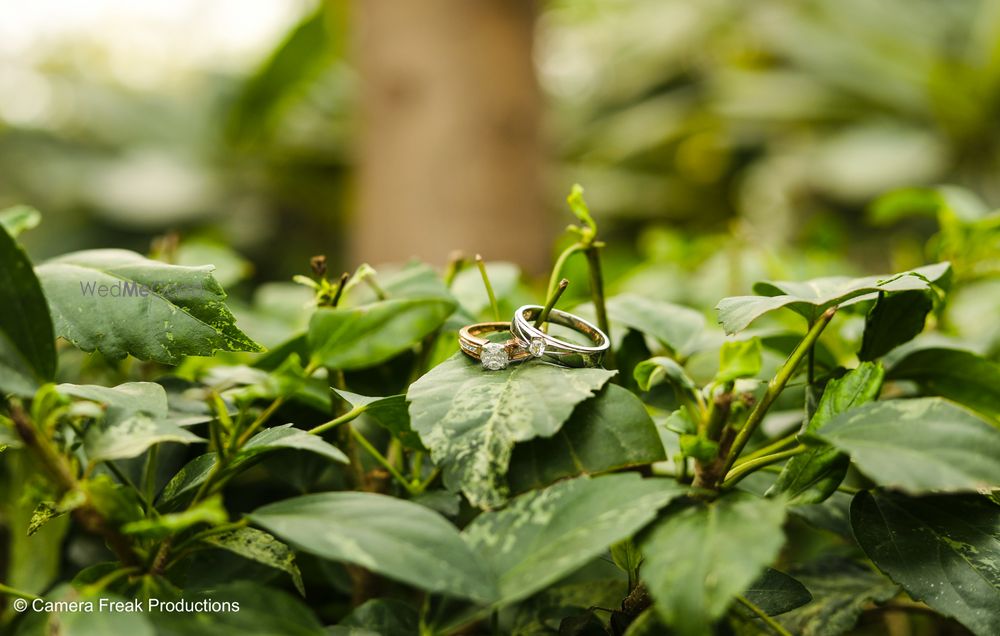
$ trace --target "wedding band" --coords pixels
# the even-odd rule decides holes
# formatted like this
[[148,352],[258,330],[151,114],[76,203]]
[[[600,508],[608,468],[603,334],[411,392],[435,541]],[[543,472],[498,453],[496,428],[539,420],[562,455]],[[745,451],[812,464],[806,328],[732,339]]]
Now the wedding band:
[[575,315],[556,309],[550,311],[548,322],[564,326],[583,334],[592,342],[594,346],[586,346],[560,340],[535,327],[533,323],[543,308],[538,305],[524,305],[515,312],[510,328],[515,337],[521,341],[521,347],[537,358],[545,358],[562,365],[573,367],[595,367],[600,365],[604,355],[611,345],[607,335],[593,324]]
[[519,362],[531,357],[530,352],[519,345],[518,339],[512,338],[504,342],[493,342],[482,336],[489,333],[510,331],[512,325],[507,322],[488,322],[465,326],[458,332],[458,338],[461,350],[466,354],[480,361],[484,369],[491,370],[498,370],[506,368],[511,362]]

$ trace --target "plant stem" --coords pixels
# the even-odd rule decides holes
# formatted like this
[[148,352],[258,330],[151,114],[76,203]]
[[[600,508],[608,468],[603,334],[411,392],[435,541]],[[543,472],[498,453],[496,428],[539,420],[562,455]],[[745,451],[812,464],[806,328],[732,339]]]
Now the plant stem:
[[456,251],[451,254],[443,276],[444,285],[450,289],[457,275],[463,268],[466,262],[466,256],[460,251]]
[[340,278],[335,292],[330,302],[330,307],[337,307],[341,298],[344,289],[347,282],[350,278],[350,274],[346,272],[343,272]]
[[548,319],[549,315],[563,293],[569,285],[568,279],[562,278],[553,293],[548,297],[545,305],[534,322],[534,326],[537,328],[541,327]]
[[13,596],[30,600],[34,600],[42,598],[42,597],[26,592],[21,591],[0,583],[0,595]]
[[780,636],[794,636],[783,627],[774,619],[759,607],[750,601],[742,595],[737,595],[737,600],[743,605],[756,615],[776,633]]
[[[590,283],[592,299],[594,305],[597,322],[597,326],[610,338],[611,334],[606,308],[603,276],[600,259],[600,249],[604,244],[596,241],[589,244],[584,251],[587,260],[590,277]],[[614,353],[609,349],[607,357],[612,358]],[[613,362],[608,364],[613,367]]]
[[555,263],[552,270],[546,292],[546,298],[551,297],[555,292],[557,286],[562,277],[561,273],[570,256],[577,252],[585,249],[587,245],[577,242],[569,246],[560,254]]
[[489,302],[495,321],[499,322],[501,319],[498,305],[493,288],[489,279],[484,260],[480,254],[475,255],[476,263],[481,275],[489,300]]
[[412,495],[419,494],[416,489],[381,452],[376,449],[363,434],[354,427],[350,425],[349,431],[358,444],[363,448],[375,459]]
[[[235,451],[242,447],[259,428],[282,406],[285,400],[285,396],[279,396],[238,436],[234,438],[234,443],[230,445],[230,450]],[[221,449],[219,449],[221,457]]]
[[155,497],[157,472],[158,464],[159,444],[151,446],[146,458],[142,483],[143,490],[146,502],[153,502]]
[[796,442],[798,431],[796,431],[748,454],[735,462],[734,467],[738,466],[744,462],[777,452]]
[[768,384],[766,391],[751,413],[746,422],[737,435],[724,464],[723,474],[727,474],[773,403],[794,373],[798,365],[809,350],[815,343],[836,312],[837,307],[831,307],[817,320]]
[[319,425],[309,430],[308,433],[318,435],[326,431],[357,418],[366,410],[365,406],[359,406],[353,408],[349,411],[325,423]]
[[792,449],[760,457],[740,463],[727,473],[722,485],[723,488],[730,488],[746,476],[762,467],[773,464],[802,453],[806,451],[808,447],[804,445],[799,445]]

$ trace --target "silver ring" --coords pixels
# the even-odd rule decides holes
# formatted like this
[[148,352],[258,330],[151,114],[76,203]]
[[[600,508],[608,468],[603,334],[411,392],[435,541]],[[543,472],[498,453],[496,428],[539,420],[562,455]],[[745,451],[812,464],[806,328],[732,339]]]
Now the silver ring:
[[533,322],[544,308],[538,305],[525,305],[517,309],[511,322],[511,332],[534,357],[546,359],[569,367],[596,367],[600,365],[606,352],[610,346],[610,341],[607,335],[597,327],[584,319],[564,311],[552,309],[548,318],[548,322],[561,325],[583,334],[592,342],[593,346],[580,345],[558,339],[535,327]]

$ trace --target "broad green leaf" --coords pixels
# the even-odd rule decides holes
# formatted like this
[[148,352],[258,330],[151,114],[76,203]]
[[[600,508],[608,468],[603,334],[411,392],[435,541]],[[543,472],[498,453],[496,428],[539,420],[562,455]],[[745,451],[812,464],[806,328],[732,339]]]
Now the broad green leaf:
[[612,323],[625,326],[645,334],[654,338],[677,353],[685,353],[705,327],[705,320],[701,313],[691,308],[634,294],[621,294],[608,299],[606,305],[608,315]]
[[28,206],[19,205],[0,210],[0,224],[10,236],[15,238],[25,231],[30,230],[38,226],[41,221],[41,214],[35,209]]
[[778,620],[792,633],[813,636],[840,636],[852,630],[864,610],[875,604],[887,601],[898,593],[898,587],[885,577],[875,572],[868,566],[841,559],[822,559],[803,569],[794,570],[795,577],[807,587],[812,596],[812,601],[806,605],[781,616]]
[[77,252],[48,261],[36,268],[52,313],[56,333],[87,352],[98,351],[111,358],[119,359],[129,355],[168,364],[178,364],[185,355],[209,356],[218,351],[262,351],[261,347],[236,327],[234,318],[224,301],[227,295],[212,275],[212,266],[188,267],[153,261],[127,250],[108,249]]
[[778,501],[764,499],[745,493],[733,493],[708,504],[696,504],[674,513],[656,524],[641,546],[645,557],[642,574],[661,616],[679,636],[700,636],[710,632],[710,626],[723,615],[735,597],[753,583],[776,557],[784,542],[782,527],[785,516],[784,504]]
[[307,495],[267,505],[250,514],[250,520],[300,549],[324,558],[350,563],[428,591],[484,602],[491,602],[497,595],[496,585],[486,563],[464,543],[456,528],[438,514],[418,504],[378,494],[355,492],[336,492]]
[[420,618],[417,610],[410,605],[398,600],[387,598],[380,598],[370,600],[356,608],[340,623],[341,626],[365,629],[381,636],[412,636],[420,632],[419,624]]
[[521,492],[550,484],[561,478],[587,474],[598,474],[661,461],[666,458],[655,425],[640,400],[627,390],[617,385],[608,384],[594,397],[579,404],[569,419],[556,434],[548,438],[535,439],[515,446],[507,475],[508,481],[514,492]]
[[85,431],[84,448],[90,461],[95,462],[136,457],[152,446],[161,442],[194,443],[205,441],[170,420],[166,393],[161,385],[147,382],[131,382],[112,387],[89,385],[59,384],[56,389],[62,394],[106,404],[105,418],[94,423]]
[[939,398],[920,398],[871,403],[841,414],[815,432],[819,437],[847,453],[859,469],[880,485],[913,493],[975,490],[1000,485],[1000,431],[963,409]]
[[859,360],[866,361],[874,360],[884,355],[896,347],[912,339],[923,331],[927,314],[933,309],[933,301],[930,295],[923,291],[906,291],[885,295],[881,295],[866,317],[865,326],[861,348],[858,354]]
[[720,323],[727,334],[734,334],[742,330],[759,317],[774,310],[787,307],[802,315],[810,322],[815,320],[830,307],[841,306],[874,297],[879,292],[897,292],[913,290],[929,291],[932,284],[945,285],[951,271],[949,263],[939,263],[888,276],[872,276],[859,278],[839,277],[826,277],[803,282],[764,281],[753,286],[757,296],[740,296],[724,298],[716,306]]
[[610,551],[610,555],[615,565],[621,570],[628,575],[630,581],[636,580],[638,570],[642,560],[642,556],[636,543],[631,538],[627,538],[611,546]]
[[[256,434],[231,458],[219,478],[228,479],[251,466],[267,454],[288,449],[302,450],[319,455],[333,461],[348,463],[348,459],[344,453],[318,436],[296,428],[291,423],[265,429]],[[213,471],[217,462],[217,454],[212,452],[200,456],[192,460],[179,471],[164,488],[159,498],[160,507],[169,506],[185,494],[192,493],[205,481]]]
[[30,395],[36,386],[54,378],[56,365],[55,338],[48,306],[38,279],[32,269],[32,265],[27,255],[5,228],[0,228],[0,314],[0,390],[9,391]]
[[968,351],[942,348],[931,348],[914,351],[895,364],[888,372],[889,380],[908,380],[917,382],[925,393],[941,396],[964,405],[989,417],[1000,420],[1000,365]]
[[[844,479],[849,463],[849,458],[834,447],[824,444],[810,447],[806,452],[793,457],[786,463],[774,484],[768,491],[768,496],[782,495],[790,506],[822,502],[834,492]],[[885,372],[880,364],[864,362],[841,378],[829,381],[815,412],[806,427],[806,432],[814,432],[829,422],[837,415],[876,399],[880,392]]]
[[1000,633],[1000,533],[1000,507],[983,497],[975,495],[913,498],[897,494],[860,492],[853,500],[851,510],[851,523],[858,542],[870,559],[913,597],[944,615],[953,617],[979,636],[991,636]]
[[365,414],[386,429],[406,447],[415,450],[426,450],[417,435],[410,426],[410,418],[405,394],[383,397],[369,397],[360,395],[343,390],[333,389],[335,393],[350,404],[352,408],[362,408]]
[[49,636],[55,634],[70,636],[90,636],[127,634],[131,636],[159,636],[153,627],[153,623],[145,612],[145,605],[138,611],[114,611],[107,607],[101,610],[101,603],[122,603],[135,601],[104,591],[97,593],[82,593],[67,585],[60,585],[45,596],[44,600],[50,602],[78,602],[84,605],[75,611],[59,611],[60,605],[49,606],[55,611],[27,611],[25,618],[18,626],[16,636]]
[[[247,581],[214,586],[206,591],[186,591],[182,599],[192,605],[209,600],[219,604],[220,611],[183,612],[179,611],[160,611],[152,613],[156,628],[156,636],[277,636],[326,636],[321,624],[309,607],[293,595],[282,590]],[[110,636],[119,634],[131,636],[130,632],[103,632]]]
[[757,376],[761,369],[762,363],[762,348],[761,341],[755,337],[747,340],[737,341],[728,341],[724,342],[720,351],[720,367],[714,381],[721,384],[734,381],[741,378],[751,378]]
[[320,308],[314,313],[310,322],[308,338],[312,361],[326,367],[345,370],[360,369],[377,365],[411,348],[439,327],[455,308],[454,301],[438,298],[392,299],[358,307],[344,308]]
[[302,596],[306,596],[301,574],[295,560],[295,556],[293,552],[287,545],[268,533],[252,527],[244,527],[233,531],[222,534],[212,535],[202,540],[207,544],[233,553],[245,558],[287,573],[291,578],[296,588]]
[[[788,612],[808,603],[812,600],[812,596],[807,588],[800,582],[787,574],[771,568],[766,568],[763,574],[744,591],[743,596],[765,612],[772,616]],[[744,607],[742,611],[745,615],[755,616]]]
[[508,604],[524,598],[560,579],[603,552],[613,544],[634,534],[654,518],[658,509],[687,491],[671,479],[643,479],[636,473],[622,473],[593,478],[583,477],[558,483],[544,490],[531,492],[517,497],[503,510],[481,514],[465,529],[462,536],[475,552],[485,556],[498,582],[500,604]]
[[616,373],[602,369],[571,369],[535,361],[514,365],[502,370],[489,372],[459,352],[410,385],[407,395],[410,406],[411,425],[430,452],[435,463],[443,466],[445,483],[453,490],[461,489],[473,505],[492,508],[503,503],[507,495],[506,474],[514,444],[538,437],[550,437],[558,432],[577,404],[592,396]]

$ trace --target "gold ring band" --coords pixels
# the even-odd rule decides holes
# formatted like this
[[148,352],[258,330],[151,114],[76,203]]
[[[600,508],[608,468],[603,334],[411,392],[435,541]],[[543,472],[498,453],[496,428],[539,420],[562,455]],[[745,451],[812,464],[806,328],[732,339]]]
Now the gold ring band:
[[532,356],[521,344],[520,341],[513,337],[504,342],[493,342],[486,338],[485,334],[510,331],[511,324],[507,322],[486,322],[465,326],[459,330],[458,337],[460,348],[467,355],[475,359],[480,360],[484,368],[491,370],[497,370],[505,368],[510,362],[520,362]]

